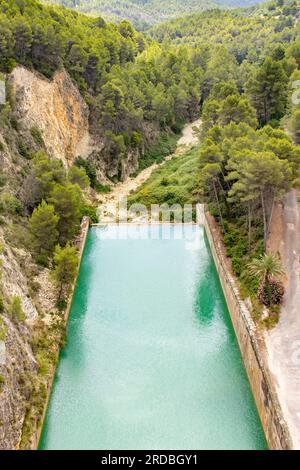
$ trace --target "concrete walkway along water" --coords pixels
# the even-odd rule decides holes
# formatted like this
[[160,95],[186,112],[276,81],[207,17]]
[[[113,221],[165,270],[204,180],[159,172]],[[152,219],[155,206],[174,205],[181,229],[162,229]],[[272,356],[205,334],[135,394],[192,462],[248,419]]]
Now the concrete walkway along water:
[[287,282],[285,295],[279,322],[277,326],[266,334],[266,341],[269,357],[269,365],[277,384],[277,388],[278,396],[292,436],[294,447],[300,450],[300,266],[299,262],[300,254],[300,227],[299,208],[296,190],[293,190],[286,195],[284,199],[283,209],[282,238],[279,248],[287,278]]

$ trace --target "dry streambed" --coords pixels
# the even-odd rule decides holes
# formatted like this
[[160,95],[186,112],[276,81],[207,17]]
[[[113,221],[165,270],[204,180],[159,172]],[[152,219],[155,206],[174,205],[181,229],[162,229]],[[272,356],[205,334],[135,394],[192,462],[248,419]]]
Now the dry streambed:
[[182,135],[177,144],[177,149],[175,153],[165,158],[163,162],[159,164],[155,163],[142,171],[134,178],[127,178],[124,182],[120,182],[113,186],[111,191],[108,194],[102,195],[98,199],[101,204],[99,208],[99,222],[104,223],[113,222],[116,218],[116,209],[120,202],[129,195],[132,191],[136,191],[151,175],[154,170],[161,166],[174,157],[179,156],[186,152],[187,149],[195,145],[199,142],[197,131],[201,124],[201,120],[199,119],[186,125],[182,131]]

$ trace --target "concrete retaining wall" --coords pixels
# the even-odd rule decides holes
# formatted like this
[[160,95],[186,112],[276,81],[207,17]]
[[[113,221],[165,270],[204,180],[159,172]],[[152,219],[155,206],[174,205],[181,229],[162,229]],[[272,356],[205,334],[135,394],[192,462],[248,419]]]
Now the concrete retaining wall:
[[292,442],[288,428],[283,416],[281,408],[273,384],[263,351],[262,339],[258,334],[250,312],[245,303],[241,300],[236,280],[231,273],[229,262],[224,253],[223,246],[216,235],[218,234],[218,228],[214,226],[212,217],[204,210],[203,206],[199,206],[198,211],[198,221],[204,226],[226,301],[240,349],[244,364],[269,448],[269,449],[286,450],[292,448]]

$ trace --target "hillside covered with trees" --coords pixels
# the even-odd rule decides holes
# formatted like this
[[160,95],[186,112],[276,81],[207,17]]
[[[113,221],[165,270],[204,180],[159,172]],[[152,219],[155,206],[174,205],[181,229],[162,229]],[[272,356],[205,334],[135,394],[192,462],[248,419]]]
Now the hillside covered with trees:
[[[278,2],[265,5],[254,11],[234,11],[230,12],[212,11],[175,20],[153,28],[151,36],[164,43],[197,50],[204,72],[202,94],[202,129],[200,146],[185,157],[184,161],[167,163],[165,167],[156,171],[148,182],[144,183],[138,192],[132,196],[130,202],[148,203],[153,200],[157,203],[182,204],[201,200],[207,202],[211,212],[219,222],[233,267],[248,292],[256,292],[257,284],[249,274],[248,266],[252,259],[258,257],[264,253],[271,224],[274,205],[292,188],[299,185],[300,151],[298,145],[300,120],[299,101],[300,55],[299,2]],[[197,161],[198,175],[191,173],[191,167]]]
[[[62,6],[42,4],[36,0],[0,0],[0,81],[6,84],[6,99],[0,106],[0,275],[2,284],[13,277],[19,281],[17,293],[0,287],[0,338],[10,346],[25,343],[27,352],[18,349],[10,368],[0,367],[0,393],[6,393],[3,408],[0,401],[0,423],[8,426],[12,442],[20,442],[23,448],[29,447],[32,431],[41,418],[50,371],[57,359],[58,350],[64,339],[64,311],[78,262],[74,243],[79,232],[81,219],[84,214],[97,221],[94,203],[98,192],[110,190],[106,185],[124,178],[123,170],[129,153],[137,156],[135,172],[171,153],[184,123],[201,117],[202,125],[199,145],[185,155],[166,163],[131,198],[131,202],[180,204],[202,201],[206,203],[221,229],[234,270],[252,295],[258,288],[258,282],[249,275],[247,265],[265,252],[274,206],[288,190],[299,185],[300,150],[300,101],[298,92],[300,80],[300,2],[279,0],[256,8],[228,11],[214,10],[177,19],[154,27],[147,35],[137,31],[127,20],[115,24],[107,22],[100,16],[88,16]],[[101,149],[87,159],[79,157],[66,166],[47,151],[39,127],[31,127],[27,142],[23,141],[9,79],[10,74],[19,63],[48,84],[58,71],[66,71],[71,83],[75,84],[88,107],[89,131],[95,140],[102,143]],[[57,323],[49,325],[38,318],[38,324],[26,325],[24,304],[36,312],[43,307],[35,303],[43,282],[43,288],[50,291],[49,278],[56,288],[54,310]],[[105,184],[97,179],[96,166],[113,161],[116,171],[106,174]],[[19,422],[9,427],[7,409],[15,416],[14,406],[19,406]],[[179,2],[156,2],[165,11],[173,5],[176,14]],[[261,297],[272,305],[273,297],[264,291]]]
[[[175,20],[152,29],[150,38],[138,32],[125,20],[117,24],[106,23],[101,17],[90,17],[59,6],[45,6],[34,0],[3,0],[0,5],[1,56],[0,65],[2,72],[9,73],[16,64],[21,64],[51,79],[56,71],[64,67],[68,72],[89,106],[91,132],[104,142],[103,149],[95,159],[116,161],[118,170],[114,180],[120,180],[125,156],[129,152],[138,151],[140,170],[172,151],[175,135],[184,123],[202,114],[202,142],[199,152],[198,177],[194,177],[190,162],[180,169],[185,190],[171,188],[173,179],[164,174],[162,187],[155,198],[156,202],[180,203],[199,197],[207,201],[223,228],[228,224],[245,222],[248,244],[243,244],[242,256],[251,257],[253,227],[257,226],[258,249],[263,250],[266,241],[274,203],[284,192],[298,182],[299,151],[292,143],[299,143],[299,105],[291,103],[294,85],[300,77],[299,4],[295,2],[278,0],[252,10],[212,11]],[[39,187],[33,200],[22,204],[15,193],[17,212],[30,216],[44,200],[52,205],[54,188],[49,184],[45,193]],[[253,175],[251,182],[255,196],[243,193],[241,187],[250,188],[250,183],[238,179],[246,177],[242,166],[248,167],[253,156],[253,169],[257,169],[256,159],[264,165],[266,184],[259,193],[262,174]],[[31,162],[25,172],[33,176],[41,158],[42,168],[49,168],[46,159],[52,155],[42,157],[19,145],[18,155]],[[94,162],[77,159],[77,165],[88,177],[93,189],[106,190],[96,179]],[[18,126],[8,104],[2,108],[2,124],[15,132]],[[55,168],[52,180],[63,188],[72,183]],[[68,236],[62,235],[56,227],[54,239],[66,244],[75,235],[76,229]],[[57,197],[77,199],[73,189],[69,187],[67,192],[60,191]],[[273,179],[272,172],[276,167],[278,187],[268,185]],[[42,142],[42,138],[35,129],[35,140]],[[184,167],[193,178],[184,176]],[[77,224],[84,211],[76,215]],[[239,253],[236,267],[242,261]],[[42,214],[49,209],[42,205]],[[238,250],[239,244],[237,239],[234,248]],[[194,166],[195,158],[194,152],[191,158]],[[53,222],[58,214],[54,211]],[[144,202],[139,194],[138,201]]]
[[95,135],[104,140],[104,148],[102,157],[108,161],[113,158],[118,161],[120,168],[125,154],[132,150],[142,154],[149,143],[149,135],[159,136],[160,132],[171,128],[176,132],[180,127],[180,123],[188,120],[198,114],[201,91],[202,69],[194,58],[197,51],[161,47],[156,43],[149,42],[128,23],[124,21],[117,25],[107,23],[101,18],[92,18],[55,6],[44,7],[33,0],[3,0],[0,5],[1,56],[0,67],[3,72],[9,72],[18,63],[36,70],[50,79],[56,70],[65,67],[89,105],[91,129]]
[[[128,22],[122,21],[118,25],[107,23],[100,17],[90,17],[56,5],[46,6],[35,0],[0,0],[0,79],[1,83],[0,130],[0,341],[7,349],[8,365],[0,364],[0,432],[1,437],[0,448],[29,448],[42,415],[48,386],[65,334],[64,312],[78,265],[76,242],[82,217],[86,214],[96,223],[96,207],[92,205],[98,193],[109,189],[97,179],[95,166],[104,162],[111,163],[117,170],[109,176],[115,180],[121,179],[127,154],[131,153],[137,155],[137,162],[147,166],[154,160],[170,152],[183,123],[198,115],[200,109],[201,87],[203,72],[192,51],[170,47],[166,49],[135,31]],[[101,144],[100,149],[90,161],[73,157],[68,169],[46,149],[39,123],[25,131],[18,119],[18,99],[11,90],[11,73],[18,64],[30,71],[28,77],[46,85],[51,84],[58,71],[72,79],[88,107],[90,135]],[[43,322],[46,314],[51,314],[51,323]],[[73,118],[71,109],[66,109],[70,122]]]
[[163,22],[171,18],[189,13],[195,13],[213,8],[242,7],[250,6],[259,2],[256,0],[189,0],[185,1],[181,0],[174,0],[170,1],[164,0],[44,0],[48,3],[58,4],[81,11],[88,14],[95,15],[100,13],[107,19],[114,21],[119,21],[123,19],[129,20],[137,29],[142,30],[154,24]]
[[247,54],[255,59],[263,49],[268,54],[272,43],[276,42],[288,43],[295,34],[294,27],[298,23],[299,13],[299,4],[293,0],[286,2],[279,0],[279,2],[269,2],[250,9],[226,10],[213,10],[199,14],[187,15],[153,27],[150,32],[151,36],[160,42],[171,40],[173,44],[187,44],[192,47],[202,44],[207,44],[211,46],[224,45],[233,53],[240,62],[244,60]]

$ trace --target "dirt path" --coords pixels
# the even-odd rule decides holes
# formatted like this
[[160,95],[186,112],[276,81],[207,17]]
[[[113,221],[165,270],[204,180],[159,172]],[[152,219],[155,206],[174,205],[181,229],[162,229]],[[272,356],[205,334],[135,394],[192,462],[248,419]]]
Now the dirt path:
[[288,193],[285,197],[283,211],[283,238],[280,249],[286,274],[288,279],[284,301],[279,322],[277,326],[266,334],[266,341],[269,357],[269,366],[276,380],[279,399],[288,423],[291,433],[295,448],[300,449],[300,265],[299,261],[300,257],[300,214],[296,191],[295,190]]
[[193,129],[195,127],[199,128],[201,124],[201,119],[188,124],[183,128],[182,137],[178,140],[176,152],[173,155],[167,156],[161,164],[154,164],[139,173],[136,177],[127,179],[123,182],[117,183],[113,188],[111,192],[105,195],[101,195],[98,202],[102,202],[99,213],[99,222],[104,223],[108,222],[112,220],[116,211],[116,206],[118,202],[127,196],[133,191],[134,191],[149,178],[154,170],[164,164],[175,156],[181,155],[182,153],[186,152],[187,148],[192,146],[198,143],[198,138]]
[[197,136],[194,131],[194,128],[200,128],[201,124],[201,119],[198,120],[193,122],[185,126],[182,132],[182,136],[178,141],[177,145],[180,146],[189,146],[197,144],[199,140]]

